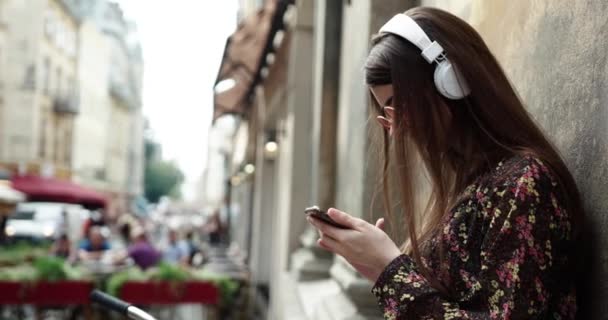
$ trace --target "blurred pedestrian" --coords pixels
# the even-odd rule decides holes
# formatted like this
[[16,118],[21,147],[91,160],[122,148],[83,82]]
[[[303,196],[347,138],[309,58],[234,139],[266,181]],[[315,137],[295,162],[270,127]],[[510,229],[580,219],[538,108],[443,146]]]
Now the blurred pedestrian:
[[[201,255],[203,254],[202,250],[201,250],[199,245],[194,238],[194,232],[193,230],[189,230],[186,234],[185,238],[185,242],[188,252],[188,262],[189,266],[194,264],[195,257],[200,254]],[[201,256],[200,262],[204,261],[204,256]]]
[[132,240],[132,230],[138,227],[140,223],[135,216],[129,213],[124,214],[120,215],[116,222],[117,229],[122,239],[125,244],[129,244]]
[[208,235],[210,245],[217,245],[221,243],[223,235],[223,225],[221,221],[219,211],[215,211],[206,221],[203,227],[204,232]]
[[75,258],[75,254],[73,249],[72,244],[67,234],[63,233],[55,240],[51,248],[50,253],[54,256],[62,258],[71,263]]
[[115,263],[121,263],[130,257],[136,265],[142,269],[145,270],[158,264],[160,260],[161,256],[160,252],[150,243],[144,229],[140,226],[132,228],[131,237],[132,242],[124,253],[119,255],[115,258]]
[[190,251],[187,243],[179,239],[179,235],[178,231],[174,229],[170,229],[168,233],[168,243],[165,249],[164,254],[164,261],[174,264],[188,264],[189,262]]
[[79,249],[78,256],[80,260],[97,260],[101,259],[106,252],[110,249],[110,245],[103,233],[101,227],[97,226],[92,226],[88,232],[88,238],[84,239],[81,243]]
[[104,213],[100,210],[95,210],[90,212],[89,216],[84,222],[82,226],[83,227],[82,232],[84,238],[89,238],[90,229],[96,226],[99,227],[105,226],[105,222],[103,214]]

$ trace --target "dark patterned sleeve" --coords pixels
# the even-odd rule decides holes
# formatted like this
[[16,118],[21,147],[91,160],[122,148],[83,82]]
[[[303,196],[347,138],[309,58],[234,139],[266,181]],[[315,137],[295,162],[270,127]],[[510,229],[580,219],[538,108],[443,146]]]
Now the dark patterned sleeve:
[[[416,265],[410,257],[402,255],[391,262],[382,273],[372,290],[384,312],[384,319],[545,319],[554,280],[551,274],[555,258],[560,252],[559,244],[568,239],[570,232],[570,223],[565,211],[558,203],[555,193],[557,188],[543,163],[532,161],[505,183],[492,190],[480,190],[478,196],[484,208],[482,215],[486,227],[481,236],[481,272],[466,279],[467,285],[480,299],[480,304],[462,306],[458,303],[445,298],[419,273]],[[561,307],[575,310],[573,305],[566,305]]]

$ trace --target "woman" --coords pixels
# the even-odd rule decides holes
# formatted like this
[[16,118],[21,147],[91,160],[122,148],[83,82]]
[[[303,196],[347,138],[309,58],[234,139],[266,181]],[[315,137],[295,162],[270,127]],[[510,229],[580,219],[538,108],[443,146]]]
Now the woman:
[[[414,8],[390,20],[375,39],[365,66],[367,84],[370,90],[373,110],[384,129],[384,204],[390,224],[392,204],[388,198],[389,170],[397,173],[404,227],[409,239],[401,249],[383,232],[384,218],[373,225],[335,209],[327,211],[331,218],[350,229],[338,229],[309,217],[309,221],[320,231],[319,246],[342,256],[375,285],[373,290],[387,319],[574,319],[576,311],[576,295],[573,274],[573,253],[583,213],[575,182],[556,150],[529,116],[501,68],[479,35],[462,20],[441,10],[426,8]],[[422,160],[431,188],[427,203],[416,203],[421,196],[418,185],[416,159]]]

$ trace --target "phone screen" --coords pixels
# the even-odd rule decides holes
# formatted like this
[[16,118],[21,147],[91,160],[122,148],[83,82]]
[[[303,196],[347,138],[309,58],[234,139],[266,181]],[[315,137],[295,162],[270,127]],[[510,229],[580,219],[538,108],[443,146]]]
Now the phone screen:
[[331,225],[338,228],[345,229],[351,229],[334,221],[326,212],[322,211],[319,207],[315,206],[313,206],[305,209],[305,213],[310,216],[323,222]]

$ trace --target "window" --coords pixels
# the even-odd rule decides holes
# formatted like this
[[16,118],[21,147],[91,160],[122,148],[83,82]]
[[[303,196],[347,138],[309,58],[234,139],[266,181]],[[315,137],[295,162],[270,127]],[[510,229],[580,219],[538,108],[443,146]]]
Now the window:
[[59,122],[59,117],[55,116],[53,119],[52,139],[52,152],[50,158],[52,158],[55,162],[59,163],[60,161],[60,137],[59,135],[61,124],[60,120]]
[[36,212],[33,210],[17,210],[11,217],[11,219],[20,220],[33,220]]
[[42,76],[43,78],[43,87],[44,93],[48,95],[50,91],[50,71],[51,67],[50,64],[50,60],[47,56],[44,61],[42,70],[43,74]]
[[27,90],[34,90],[36,87],[36,66],[37,65],[34,64],[27,66],[25,70],[25,74],[22,86],[22,89]]
[[63,96],[69,98],[72,93],[72,81],[70,77],[71,76],[66,75],[65,78],[65,82],[63,88]]
[[59,49],[64,50],[66,49],[66,30],[64,25],[62,24],[58,24],[57,32],[55,40],[55,44]]
[[[2,97],[0,97],[0,124],[4,125],[4,101]],[[4,132],[5,130],[3,126],[1,127],[0,128],[0,136],[1,136],[6,133]],[[3,145],[0,145],[0,154],[1,156],[3,152],[4,151],[2,150],[7,148]]]
[[47,118],[46,113],[43,112],[41,116],[40,132],[39,137],[39,158],[44,159],[46,155],[46,148],[47,122]]
[[65,128],[64,135],[65,140],[64,143],[64,162],[66,166],[71,167],[72,147],[72,130],[71,126],[69,126]]
[[62,218],[62,211],[60,207],[54,206],[46,206],[42,205],[37,208],[37,209],[34,216],[35,220],[58,220]]
[[[0,70],[4,70],[3,51],[3,49],[1,45],[0,47]],[[0,78],[0,88],[2,88],[4,83],[3,84],[3,79]]]
[[50,9],[46,14],[45,19],[44,26],[45,34],[49,40],[53,38],[55,33],[55,21],[53,13]]
[[74,77],[70,77],[69,76],[67,85],[68,87],[68,96],[71,100],[72,99],[76,98],[77,94],[76,90],[77,90],[76,86],[76,82],[74,79]]
[[107,6],[104,14],[104,18],[107,20],[112,21],[114,18],[114,14],[113,7],[111,6]]
[[76,40],[76,36],[74,32],[70,30],[69,30],[67,34],[66,53],[71,57],[75,57],[76,55],[76,45],[77,47]]
[[60,96],[62,93],[61,81],[62,77],[62,72],[60,68],[58,67],[56,70],[56,75],[55,79],[56,87],[56,96]]

